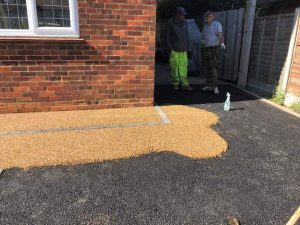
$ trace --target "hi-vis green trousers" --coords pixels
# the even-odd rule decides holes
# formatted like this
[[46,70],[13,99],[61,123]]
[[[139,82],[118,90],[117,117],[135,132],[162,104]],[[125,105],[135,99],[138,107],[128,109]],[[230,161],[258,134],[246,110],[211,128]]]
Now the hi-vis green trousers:
[[176,52],[172,51],[170,55],[169,61],[171,72],[171,79],[172,85],[179,85],[181,82],[182,86],[187,87],[189,86],[189,82],[187,78],[188,68],[188,63],[187,52]]

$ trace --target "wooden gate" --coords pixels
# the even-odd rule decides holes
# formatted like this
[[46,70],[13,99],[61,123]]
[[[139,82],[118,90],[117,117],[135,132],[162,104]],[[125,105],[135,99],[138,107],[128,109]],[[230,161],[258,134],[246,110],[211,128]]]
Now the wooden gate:
[[239,63],[241,47],[243,29],[243,25],[245,10],[244,8],[240,8],[242,9],[234,10],[217,12],[215,13],[216,21],[219,21],[222,25],[223,30],[225,39],[226,50],[222,56],[221,59],[222,64],[221,69],[220,77],[219,78],[232,81],[237,81],[238,77]]

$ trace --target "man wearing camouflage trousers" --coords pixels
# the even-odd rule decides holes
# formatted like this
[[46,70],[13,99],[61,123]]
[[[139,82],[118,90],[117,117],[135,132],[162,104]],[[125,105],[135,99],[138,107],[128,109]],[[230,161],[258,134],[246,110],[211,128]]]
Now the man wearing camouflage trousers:
[[203,28],[203,32],[202,46],[203,44],[202,53],[202,57],[203,65],[206,71],[206,79],[207,85],[201,90],[206,91],[213,91],[215,95],[220,93],[219,92],[217,85],[219,65],[220,63],[220,51],[221,49],[225,50],[224,38],[222,29],[222,25],[218,22],[214,20],[214,13],[211,11],[207,11],[204,15],[204,20],[205,24]]

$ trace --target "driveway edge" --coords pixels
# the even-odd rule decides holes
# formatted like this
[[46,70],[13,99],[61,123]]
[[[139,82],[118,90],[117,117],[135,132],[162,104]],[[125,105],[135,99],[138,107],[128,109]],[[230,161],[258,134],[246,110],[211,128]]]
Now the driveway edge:
[[279,105],[271,101],[256,94],[243,88],[237,86],[237,85],[229,83],[225,83],[228,84],[242,91],[244,91],[244,92],[257,98],[261,101],[270,105],[280,110],[285,112],[298,118],[300,118],[300,114],[297,113],[292,110],[289,109],[285,107]]

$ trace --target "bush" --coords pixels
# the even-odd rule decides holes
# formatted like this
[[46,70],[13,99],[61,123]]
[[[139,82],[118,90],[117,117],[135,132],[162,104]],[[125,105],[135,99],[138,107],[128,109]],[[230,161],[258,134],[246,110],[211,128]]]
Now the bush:
[[300,101],[298,101],[298,102],[293,104],[291,107],[291,109],[297,112],[298,113],[300,113]]

